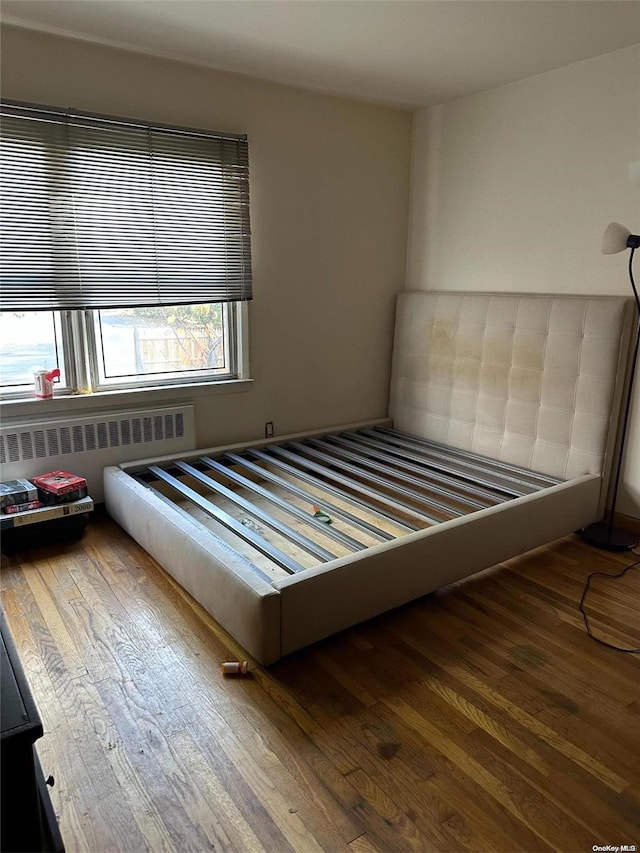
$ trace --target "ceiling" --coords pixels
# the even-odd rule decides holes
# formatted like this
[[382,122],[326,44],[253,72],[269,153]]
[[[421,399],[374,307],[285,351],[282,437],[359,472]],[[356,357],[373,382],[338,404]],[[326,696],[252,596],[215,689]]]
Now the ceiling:
[[440,103],[640,43],[640,2],[634,0],[396,0],[2,0],[2,22],[139,51],[318,91],[378,102],[402,108],[416,108]]

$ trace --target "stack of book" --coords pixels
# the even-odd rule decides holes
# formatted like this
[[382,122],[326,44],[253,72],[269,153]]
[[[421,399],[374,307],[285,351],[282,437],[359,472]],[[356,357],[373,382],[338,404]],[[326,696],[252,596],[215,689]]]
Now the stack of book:
[[36,486],[28,480],[21,478],[0,483],[0,508],[3,514],[13,514],[39,508],[41,505]]
[[88,495],[86,479],[65,471],[52,471],[29,480],[19,479],[0,483],[0,528],[4,530],[90,512],[93,508],[93,500]]

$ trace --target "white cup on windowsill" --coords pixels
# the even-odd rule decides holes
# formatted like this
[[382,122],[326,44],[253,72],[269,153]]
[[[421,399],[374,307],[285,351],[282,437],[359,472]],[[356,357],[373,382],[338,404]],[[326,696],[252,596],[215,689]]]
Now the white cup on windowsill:
[[39,399],[49,399],[53,398],[53,381],[60,376],[60,370],[56,368],[52,370],[38,370],[34,371],[34,379],[35,397]]

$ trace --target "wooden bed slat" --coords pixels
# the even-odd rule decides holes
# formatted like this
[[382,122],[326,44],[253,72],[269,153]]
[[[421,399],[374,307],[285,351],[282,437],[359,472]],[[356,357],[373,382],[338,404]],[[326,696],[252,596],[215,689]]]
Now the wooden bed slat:
[[[280,456],[318,473],[341,484],[354,491],[362,494],[403,514],[407,514],[427,525],[438,523],[438,520],[422,512],[399,500],[392,499],[382,492],[366,486],[353,479],[339,474],[328,467],[305,457],[299,453],[295,453],[287,448],[290,446],[307,453],[316,459],[327,462],[331,465],[336,465],[337,461],[329,456],[295,442],[286,447],[271,447],[270,450]],[[360,472],[352,466],[341,463],[340,468],[346,470],[353,470],[357,475],[362,476]],[[373,477],[369,475],[366,479],[373,482]]]
[[[319,498],[311,493],[297,486],[248,460],[244,457],[233,453],[227,453],[226,457],[236,464],[244,467],[249,471],[277,485],[291,493],[313,504],[318,502]],[[321,507],[330,514],[342,518],[350,524],[357,527],[382,540],[389,541],[395,538],[392,534],[343,509],[323,498]]]
[[380,427],[375,427],[374,431],[386,433],[401,438],[405,438],[438,450],[445,456],[470,459],[485,466],[490,469],[495,469],[499,473],[503,470],[515,472],[522,475],[536,483],[537,487],[555,485],[560,484],[562,480],[521,466],[496,460],[458,448],[451,447],[433,440],[423,439],[418,436],[406,435],[390,428]]
[[198,506],[206,513],[217,520],[228,529],[250,544],[290,574],[294,574],[304,569],[301,565],[252,530],[241,523],[173,476],[157,466],[151,465],[148,470],[161,480]]
[[[428,465],[432,466],[437,471],[443,471],[459,479],[472,483],[479,483],[483,486],[493,489],[498,490],[510,498],[523,496],[536,491],[542,487],[526,485],[508,476],[501,477],[494,472],[487,471],[479,466],[470,465],[463,460],[451,459],[448,464],[444,464],[435,453],[419,443],[390,436],[390,441],[401,447],[407,447],[420,454]],[[377,435],[373,431],[363,430],[365,434]],[[492,476],[496,476],[495,481],[487,478]],[[462,466],[466,465],[466,470]]]
[[[370,438],[362,432],[347,432],[340,434],[341,441],[347,441],[368,447],[384,450],[388,454],[403,460],[408,460],[419,465],[424,475],[437,484],[444,484],[463,491],[463,493],[470,493],[477,497],[486,499],[492,505],[510,500],[512,496],[495,489],[491,490],[465,480],[444,474],[441,474],[421,456],[403,447],[391,444],[382,437]],[[459,495],[459,491],[452,494]]]
[[[436,510],[445,515],[457,517],[465,514],[461,511],[454,510],[428,498],[416,491],[398,484],[388,478],[369,473],[366,461],[351,453],[351,457],[344,452],[322,441],[313,440],[303,444],[295,442],[290,443],[292,447],[326,463],[334,465],[339,464],[342,469],[366,481],[421,505],[431,510]],[[397,498],[393,499],[406,511],[413,508],[411,504]],[[428,515],[425,511],[422,516],[432,523],[439,523],[443,519]],[[343,461],[345,458],[354,458],[358,466]],[[323,449],[315,450],[316,446]]]
[[[328,441],[314,442],[314,446],[321,443],[323,447],[331,447],[334,443],[342,448],[341,457],[352,459],[369,468],[398,477],[402,477],[403,481],[443,496],[453,498],[456,503],[465,505],[472,509],[484,509],[489,504],[483,504],[435,485],[427,478],[428,472],[420,469],[416,466],[392,458],[388,454],[360,446],[354,442],[350,442],[340,436],[329,436]],[[429,504],[448,513],[459,515],[467,514],[447,504],[429,500]]]
[[384,518],[388,519],[405,531],[416,531],[423,528],[386,510],[376,506],[372,503],[363,499],[358,499],[341,489],[326,483],[320,479],[285,462],[261,451],[251,449],[247,451],[250,455],[294,476],[304,482],[321,489],[360,509],[364,508]]
[[309,513],[304,511],[265,488],[232,470],[218,461],[206,456],[201,458],[202,462],[214,470],[247,489],[265,498],[296,518],[320,531],[323,535],[336,540],[353,551],[364,550],[367,546],[344,533],[331,527],[324,523],[320,522]]
[[[323,562],[327,562],[336,558],[337,556],[311,540],[288,525],[280,521],[248,500],[201,472],[191,465],[183,462],[174,462],[175,466],[211,490],[223,496],[273,529],[285,536],[304,550],[317,557]],[[224,466],[220,466],[225,476],[228,477],[231,472],[225,471]]]

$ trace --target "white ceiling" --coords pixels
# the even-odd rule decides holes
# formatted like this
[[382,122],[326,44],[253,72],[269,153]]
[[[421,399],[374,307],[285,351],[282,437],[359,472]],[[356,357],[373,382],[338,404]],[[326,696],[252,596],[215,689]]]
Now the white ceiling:
[[48,31],[310,89],[410,108],[432,105],[521,79],[640,42],[640,2],[636,0],[2,0],[2,22]]

